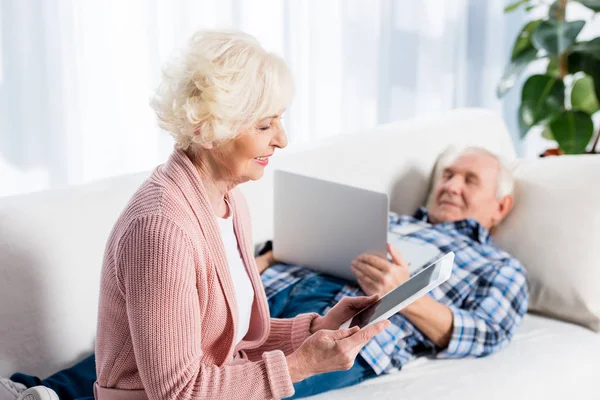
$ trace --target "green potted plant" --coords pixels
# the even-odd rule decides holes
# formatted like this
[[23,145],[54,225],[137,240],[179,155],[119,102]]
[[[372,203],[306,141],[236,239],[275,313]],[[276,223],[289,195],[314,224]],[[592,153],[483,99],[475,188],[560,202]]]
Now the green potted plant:
[[511,12],[523,6],[528,13],[537,7],[548,7],[549,11],[545,18],[528,22],[522,29],[516,40],[512,53],[510,62],[497,88],[497,94],[500,99],[514,87],[519,78],[532,62],[543,59],[547,61],[546,73],[531,75],[522,86],[521,101],[518,113],[519,130],[522,139],[534,127],[539,127],[543,137],[556,141],[558,148],[550,153],[567,154],[596,153],[600,134],[600,126],[595,126],[592,116],[600,111],[600,37],[587,41],[578,41],[577,38],[587,21],[567,21],[565,17],[569,3],[577,2],[596,12],[600,12],[600,0],[563,0],[548,2],[541,0],[520,0],[504,8],[506,12]]

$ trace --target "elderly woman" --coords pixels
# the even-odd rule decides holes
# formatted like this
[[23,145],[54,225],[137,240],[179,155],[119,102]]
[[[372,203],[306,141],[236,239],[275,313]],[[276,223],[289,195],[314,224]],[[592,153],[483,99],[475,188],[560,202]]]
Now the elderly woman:
[[387,325],[387,321],[363,331],[356,329],[337,330],[342,322],[375,299],[371,298],[345,299],[324,316],[308,314],[287,320],[271,319],[252,251],[250,218],[245,200],[236,185],[261,178],[274,150],[286,147],[287,141],[280,119],[292,96],[292,84],[288,69],[281,59],[264,51],[253,37],[241,33],[199,32],[192,37],[183,55],[165,68],[163,81],[152,103],[162,127],[175,138],[176,148],[167,162],[157,168],[132,198],[117,222],[107,244],[101,280],[96,355],[97,375],[95,394],[97,399],[258,399],[287,397],[294,393],[293,384],[315,374],[349,368],[360,349]]
[[[377,297],[344,299],[325,315],[307,314],[291,319],[271,319],[252,248],[249,213],[242,194],[235,187],[240,183],[261,178],[273,152],[286,146],[287,140],[280,119],[292,96],[292,85],[289,70],[281,59],[264,51],[253,37],[241,33],[199,32],[193,36],[182,55],[165,68],[163,82],[152,102],[161,126],[175,137],[176,149],[166,163],[158,167],[134,195],[116,223],[107,243],[101,279],[96,354],[97,379],[94,385],[95,398],[100,400],[157,399],[261,399],[289,397],[295,393],[293,384],[314,375],[337,370],[349,369],[361,348],[389,324],[385,321],[361,331],[357,328],[339,330],[339,326]],[[95,379],[93,355],[70,369],[62,371],[44,381],[20,374],[12,377],[17,381],[0,378],[0,400],[59,399],[52,388],[61,393],[63,399],[89,396],[89,384]]]

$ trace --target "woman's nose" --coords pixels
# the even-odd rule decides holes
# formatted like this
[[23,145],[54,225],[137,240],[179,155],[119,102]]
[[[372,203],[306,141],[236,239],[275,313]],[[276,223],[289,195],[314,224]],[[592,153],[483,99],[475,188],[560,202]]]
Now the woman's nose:
[[280,148],[284,148],[286,147],[288,143],[287,136],[283,127],[280,122],[276,128],[277,130],[273,137],[271,141],[272,146]]

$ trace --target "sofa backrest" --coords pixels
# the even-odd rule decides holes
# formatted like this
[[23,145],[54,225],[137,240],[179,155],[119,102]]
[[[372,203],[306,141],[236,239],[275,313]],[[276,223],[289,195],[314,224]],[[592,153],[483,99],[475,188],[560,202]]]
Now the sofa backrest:
[[[113,224],[132,194],[149,174],[143,173],[71,188],[0,199],[0,335],[0,377],[16,371],[45,375],[71,364],[92,351],[95,335],[100,272],[105,244]],[[476,109],[462,109],[439,117],[383,125],[363,132],[337,136],[324,142],[300,150],[291,148],[275,156],[263,179],[242,185],[252,213],[254,241],[260,241],[272,237],[272,197],[273,169],[280,168],[369,189],[385,192],[390,195],[392,211],[411,213],[425,198],[430,174],[437,155],[450,144],[482,146],[512,160],[515,155],[510,137],[502,120],[493,112]]]
[[413,120],[382,125],[370,130],[353,134],[336,136],[328,140],[298,151],[293,151],[282,157],[275,157],[261,180],[244,184],[242,188],[249,202],[252,216],[254,241],[260,241],[272,237],[273,223],[273,171],[278,168],[340,183],[386,193],[390,196],[390,209],[398,213],[411,214],[423,203],[428,192],[431,172],[439,154],[450,145],[483,147],[499,155],[509,162],[516,158],[512,142],[502,119],[491,111],[476,109],[460,109],[435,118]]

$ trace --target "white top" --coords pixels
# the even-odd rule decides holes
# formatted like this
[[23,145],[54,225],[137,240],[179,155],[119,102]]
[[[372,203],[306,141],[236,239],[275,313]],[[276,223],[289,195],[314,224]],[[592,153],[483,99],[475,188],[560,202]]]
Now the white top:
[[236,345],[242,340],[248,331],[249,327],[252,306],[254,299],[254,291],[245,267],[242,260],[234,230],[232,214],[232,208],[229,207],[230,212],[228,218],[217,218],[221,233],[221,237],[224,244],[230,273],[234,288],[234,292],[238,311],[238,316],[236,338]]

